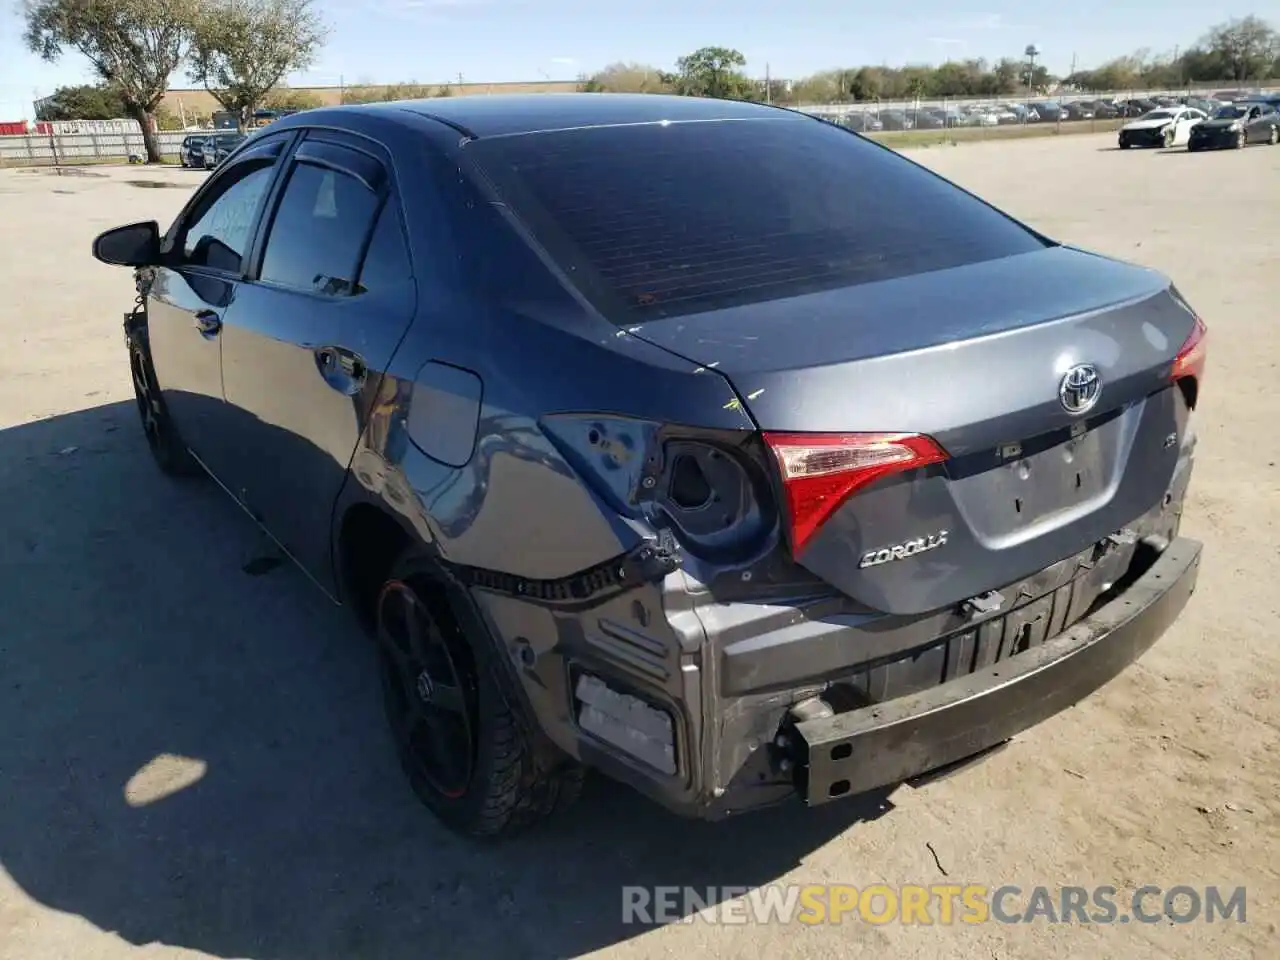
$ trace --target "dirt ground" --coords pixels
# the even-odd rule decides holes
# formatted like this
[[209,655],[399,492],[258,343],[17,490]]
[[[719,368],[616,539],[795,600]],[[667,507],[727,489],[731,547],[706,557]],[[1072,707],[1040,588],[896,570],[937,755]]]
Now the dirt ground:
[[[1184,532],[1207,543],[1199,588],[1182,618],[1139,663],[1085,703],[1034,729],[982,764],[918,790],[902,787],[877,806],[850,800],[811,812],[795,807],[713,825],[677,821],[619,787],[595,781],[574,817],[501,847],[474,846],[448,836],[411,798],[385,735],[371,657],[347,620],[292,569],[244,568],[264,547],[250,523],[210,485],[171,484],[150,465],[132,401],[119,321],[132,296],[129,274],[90,261],[90,238],[110,224],[176,214],[188,189],[148,189],[129,180],[195,183],[198,173],[95,168],[78,177],[0,170],[0,209],[6,229],[0,274],[0,596],[0,958],[22,960],[203,956],[260,960],[426,957],[776,957],[1185,958],[1274,956],[1280,912],[1280,737],[1277,546],[1280,541],[1280,327],[1280,147],[1206,154],[1114,151],[1109,135],[916,151],[911,155],[1056,237],[1168,271],[1211,329],[1198,461]],[[758,886],[770,883],[1085,885],[1247,887],[1247,923],[884,925],[801,926],[623,925],[622,885]]]

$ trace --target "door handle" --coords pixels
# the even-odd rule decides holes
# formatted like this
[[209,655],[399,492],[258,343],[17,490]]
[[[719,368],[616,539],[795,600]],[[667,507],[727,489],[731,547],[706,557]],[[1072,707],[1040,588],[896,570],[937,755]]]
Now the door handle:
[[349,350],[337,347],[326,346],[315,350],[316,363],[320,374],[331,387],[347,395],[353,395],[363,388],[367,375],[367,368],[363,358]]
[[195,314],[194,323],[198,331],[207,338],[215,337],[220,332],[222,325],[221,317],[213,310],[204,310]]

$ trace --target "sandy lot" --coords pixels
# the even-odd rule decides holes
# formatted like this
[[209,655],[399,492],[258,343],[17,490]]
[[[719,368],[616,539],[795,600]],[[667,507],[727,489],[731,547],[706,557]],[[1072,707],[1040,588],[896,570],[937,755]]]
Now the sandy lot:
[[[711,826],[677,821],[620,788],[596,781],[575,816],[501,848],[475,847],[446,835],[410,797],[384,734],[372,662],[347,619],[289,567],[255,577],[243,569],[264,547],[250,523],[210,485],[175,486],[152,468],[135,418],[119,323],[132,295],[129,275],[91,262],[88,242],[99,229],[133,219],[172,219],[188,190],[134,187],[132,179],[193,183],[198,174],[97,169],[78,177],[0,170],[0,207],[8,230],[0,270],[0,488],[0,958],[18,960],[202,956],[287,960],[342,958],[654,956],[1087,958],[1252,957],[1274,955],[1280,911],[1280,776],[1276,561],[1280,530],[1280,338],[1276,316],[1280,246],[1280,148],[1206,154],[1113,151],[1111,136],[923,150],[912,155],[1058,238],[1167,270],[1211,325],[1211,345],[1197,470],[1184,531],[1207,542],[1199,589],[1181,620],[1141,662],[1080,706],[1038,727],[981,765],[918,790],[900,788],[878,806],[852,802],[809,813],[797,807]],[[1089,925],[801,926],[623,925],[620,888],[626,884],[754,887],[771,882],[1116,886],[1123,897],[1142,885],[1247,886],[1248,922]]]

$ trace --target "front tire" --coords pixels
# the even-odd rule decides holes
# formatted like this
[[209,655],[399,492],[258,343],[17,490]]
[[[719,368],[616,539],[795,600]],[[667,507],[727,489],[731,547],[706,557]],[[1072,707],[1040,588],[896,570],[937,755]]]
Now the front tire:
[[586,770],[550,744],[540,742],[533,722],[522,707],[490,638],[467,636],[453,591],[436,577],[428,559],[412,549],[396,562],[378,594],[376,608],[376,641],[386,714],[403,771],[420,801],[453,832],[472,837],[493,837],[509,834],[571,805],[580,793]]
[[1163,147],[1166,149],[1170,148],[1174,145],[1176,138],[1176,131],[1169,129],[1164,131],[1162,137]]
[[1247,144],[1247,136],[1246,132],[1242,130],[1237,135],[1234,144],[1234,149],[1243,149]]
[[161,471],[169,476],[179,478],[199,476],[202,470],[183,442],[170,416],[156,377],[145,330],[135,330],[129,334],[128,341],[131,371],[136,401],[145,437],[154,460]]
[[1270,131],[1268,141],[1269,145],[1277,145],[1280,141],[1280,128],[1273,126]]

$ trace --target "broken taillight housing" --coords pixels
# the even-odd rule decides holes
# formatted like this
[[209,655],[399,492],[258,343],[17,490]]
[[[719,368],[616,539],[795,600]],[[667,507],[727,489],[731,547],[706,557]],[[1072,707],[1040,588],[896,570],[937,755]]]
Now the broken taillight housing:
[[1207,355],[1207,327],[1200,318],[1196,315],[1192,330],[1178,351],[1173,364],[1171,378],[1175,381],[1188,377],[1195,379],[1197,383],[1202,379]]
[[853,434],[803,434],[766,432],[763,436],[778,465],[784,489],[793,555],[798,555],[821,525],[852,495],[881,478],[943,461],[947,458],[945,451],[931,438],[916,434],[859,433]]

